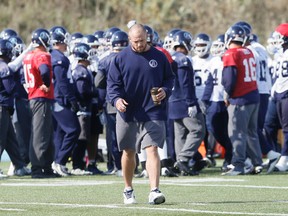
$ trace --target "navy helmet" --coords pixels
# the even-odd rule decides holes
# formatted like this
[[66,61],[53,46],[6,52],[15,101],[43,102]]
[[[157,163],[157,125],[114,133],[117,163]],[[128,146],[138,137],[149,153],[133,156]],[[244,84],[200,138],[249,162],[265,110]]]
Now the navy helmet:
[[128,46],[129,42],[128,35],[126,32],[122,31],[119,31],[115,32],[112,36],[111,40],[111,44],[114,50],[115,49],[122,49]]
[[91,49],[89,45],[85,43],[79,43],[77,44],[76,44],[73,50],[73,53],[75,57],[75,59],[80,60],[89,60],[90,54],[90,49]]
[[71,37],[67,30],[64,27],[60,26],[55,26],[50,29],[51,42],[52,44],[61,43],[69,44]]
[[174,48],[178,46],[184,46],[188,52],[189,51],[190,51],[192,47],[193,36],[192,38],[192,35],[187,31],[181,30],[177,32],[176,33],[173,37],[173,48]]
[[4,58],[8,58],[6,59],[11,60],[13,55],[12,51],[13,49],[13,44],[8,40],[4,39],[0,39],[0,57]]
[[48,31],[49,30],[47,30],[43,28],[39,28],[37,29],[32,32],[31,41],[34,47],[43,46],[47,49],[50,45],[50,35]]

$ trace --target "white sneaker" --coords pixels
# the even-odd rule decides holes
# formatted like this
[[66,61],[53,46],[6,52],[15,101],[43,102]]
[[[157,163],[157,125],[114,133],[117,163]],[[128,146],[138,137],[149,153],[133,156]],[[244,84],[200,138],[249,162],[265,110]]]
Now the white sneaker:
[[79,168],[75,169],[72,169],[70,173],[71,173],[71,175],[81,176],[88,175],[92,175],[93,173],[89,171],[83,170],[82,170]]
[[269,162],[267,166],[267,174],[271,173],[273,171],[281,156],[281,154],[277,152],[271,150],[271,151],[268,152],[267,156],[269,160]]
[[124,200],[124,204],[135,204],[137,203],[135,197],[134,190],[132,189],[130,190],[125,190],[123,193]]
[[53,162],[52,164],[52,168],[55,174],[57,174],[63,177],[65,177],[69,176],[68,168],[67,168],[63,165],[61,165],[57,163]]
[[156,190],[151,191],[149,195],[149,204],[161,204],[165,202],[165,198],[164,193],[163,195],[159,189],[154,189]]
[[288,170],[288,156],[281,156],[276,165],[275,166],[275,171],[278,171],[283,172]]

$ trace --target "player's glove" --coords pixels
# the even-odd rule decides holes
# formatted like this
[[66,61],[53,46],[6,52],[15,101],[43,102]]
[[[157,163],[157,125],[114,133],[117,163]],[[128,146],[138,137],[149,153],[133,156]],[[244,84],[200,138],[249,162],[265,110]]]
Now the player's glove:
[[76,101],[72,101],[70,102],[71,104],[71,111],[75,113],[77,113],[79,110],[79,106],[77,102]]
[[197,114],[197,107],[195,104],[194,106],[188,107],[188,113],[189,117],[195,117]]

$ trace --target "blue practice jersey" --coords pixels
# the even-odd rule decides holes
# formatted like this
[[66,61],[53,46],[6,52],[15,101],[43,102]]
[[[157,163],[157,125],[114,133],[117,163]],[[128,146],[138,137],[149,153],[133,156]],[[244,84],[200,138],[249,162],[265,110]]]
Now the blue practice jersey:
[[2,106],[6,106],[13,107],[14,103],[13,102],[14,97],[13,95],[15,88],[16,84],[14,80],[14,76],[13,72],[9,69],[8,65],[2,60],[0,60],[0,105]]
[[61,52],[58,50],[52,50],[51,55],[52,65],[53,71],[54,91],[55,101],[57,101],[60,105],[65,106],[70,106],[70,102],[72,101],[76,101],[75,90],[73,83],[72,75],[70,67],[70,62],[68,58]]
[[172,94],[169,99],[169,119],[180,119],[188,116],[188,106],[192,106],[197,104],[197,99],[195,93],[194,79],[194,75],[193,68],[191,62],[185,54],[179,52],[175,52],[172,56],[173,60],[177,63],[177,71],[175,75],[175,80],[173,89]]

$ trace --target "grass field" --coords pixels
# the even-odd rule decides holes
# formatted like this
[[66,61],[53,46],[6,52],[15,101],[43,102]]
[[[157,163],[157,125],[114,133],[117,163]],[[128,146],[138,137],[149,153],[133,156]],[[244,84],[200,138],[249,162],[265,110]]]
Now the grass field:
[[[154,216],[163,215],[204,215],[254,215],[267,216],[288,215],[288,173],[273,173],[269,175],[264,174],[230,177],[220,175],[220,167],[205,169],[199,176],[171,178],[161,177],[161,189],[166,197],[166,202],[161,205],[149,205],[148,200],[149,188],[148,183],[148,179],[134,179],[134,187],[138,204],[132,205],[124,205],[122,196],[123,186],[123,182],[122,178],[114,176],[94,176],[74,177],[35,180],[30,177],[11,177],[0,180],[0,215],[40,216],[44,215],[67,216],[82,216],[98,215],[103,216],[110,215],[117,216],[135,215],[139,216],[144,215]],[[0,167],[6,174],[9,164],[9,162],[1,162]],[[222,164],[221,161],[217,160],[218,165]],[[99,165],[104,168],[105,163]]]

